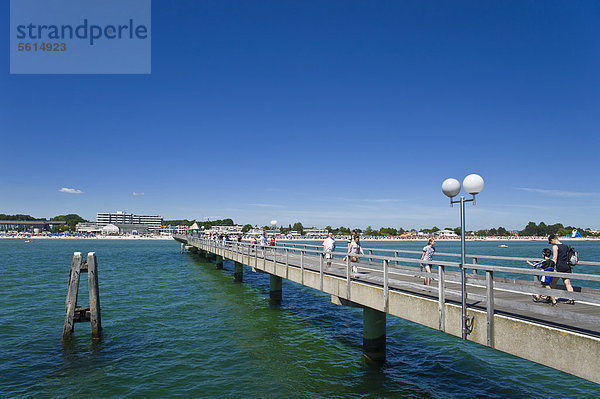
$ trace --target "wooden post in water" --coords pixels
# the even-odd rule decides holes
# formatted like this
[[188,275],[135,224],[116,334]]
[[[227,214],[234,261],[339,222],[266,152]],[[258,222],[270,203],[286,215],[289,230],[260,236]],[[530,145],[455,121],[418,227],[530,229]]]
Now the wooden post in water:
[[[64,342],[69,341],[74,330],[74,323],[78,322],[91,321],[91,326],[92,338],[99,338],[101,330],[101,321],[99,291],[97,268],[97,260],[94,252],[88,253],[87,261],[82,261],[82,256],[80,252],[75,252],[72,259],[72,266],[68,285],[66,303],[66,312],[62,338]],[[78,292],[81,272],[88,272],[89,299],[90,307],[77,307]]]
[[90,318],[92,338],[100,338],[101,326],[100,301],[99,292],[97,262],[95,252],[90,252],[87,257],[88,273],[89,298],[90,310]]
[[63,329],[63,333],[62,340],[69,340],[74,329],[74,321],[79,285],[82,257],[80,252],[75,252],[72,259],[72,266],[69,278],[66,301],[66,314]]

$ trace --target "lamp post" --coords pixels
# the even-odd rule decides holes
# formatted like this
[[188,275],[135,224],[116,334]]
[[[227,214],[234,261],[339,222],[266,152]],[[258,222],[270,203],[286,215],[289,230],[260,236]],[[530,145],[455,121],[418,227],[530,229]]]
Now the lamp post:
[[270,223],[272,232],[271,230],[271,232],[274,238],[275,234],[274,231],[277,225],[278,221],[276,220],[271,220]]
[[484,186],[484,181],[482,177],[476,174],[470,174],[464,178],[462,186],[466,192],[472,195],[472,199],[466,199],[462,195],[458,201],[453,199],[461,191],[461,185],[459,181],[453,178],[446,179],[442,184],[442,192],[450,198],[450,205],[460,203],[461,237],[461,262],[460,266],[461,272],[461,296],[462,318],[462,340],[466,339],[467,335],[466,299],[466,290],[465,265],[466,261],[465,234],[465,202],[472,202],[475,206],[475,196],[483,190]]

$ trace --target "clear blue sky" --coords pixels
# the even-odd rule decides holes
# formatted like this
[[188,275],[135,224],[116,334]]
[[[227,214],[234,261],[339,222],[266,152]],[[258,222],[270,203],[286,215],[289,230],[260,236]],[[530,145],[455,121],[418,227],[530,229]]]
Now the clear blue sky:
[[[594,1],[240,1],[152,0],[152,75],[9,75],[8,28],[2,29],[6,40],[0,40],[0,121],[2,164],[0,171],[0,213],[28,213],[41,218],[73,212],[95,221],[95,212],[122,210],[163,215],[166,219],[231,217],[237,222],[265,225],[273,218],[286,225],[300,220],[305,226],[446,227],[459,225],[458,208],[450,208],[439,187],[445,178],[480,173],[486,181],[485,189],[467,215],[467,229],[496,227],[521,228],[530,220],[600,228],[600,163],[600,2]],[[9,17],[9,2],[1,2],[0,11],[6,28]],[[59,191],[61,187],[81,191],[80,195]]]

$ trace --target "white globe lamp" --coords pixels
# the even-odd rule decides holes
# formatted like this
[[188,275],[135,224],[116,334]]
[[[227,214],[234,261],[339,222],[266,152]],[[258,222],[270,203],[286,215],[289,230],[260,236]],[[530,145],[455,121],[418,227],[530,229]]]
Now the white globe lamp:
[[463,181],[463,186],[466,192],[472,195],[478,194],[483,190],[484,186],[484,180],[480,175],[476,174],[467,175]]
[[459,181],[453,178],[447,178],[442,184],[442,191],[444,194],[450,198],[454,197],[460,192],[461,186]]
[[278,221],[276,220],[271,220],[270,223],[272,227],[275,227],[277,225]]

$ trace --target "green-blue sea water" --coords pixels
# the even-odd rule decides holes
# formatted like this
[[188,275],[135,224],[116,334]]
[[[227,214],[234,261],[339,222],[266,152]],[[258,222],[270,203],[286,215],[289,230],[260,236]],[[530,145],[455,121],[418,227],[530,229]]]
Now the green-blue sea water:
[[[172,241],[81,240],[39,240],[30,245],[20,240],[0,240],[0,397],[94,397],[318,398],[404,398],[559,398],[600,397],[600,386],[573,376],[390,316],[387,321],[387,360],[383,366],[374,368],[364,363],[361,356],[362,336],[362,314],[360,310],[332,305],[328,295],[284,280],[281,306],[270,305],[268,298],[269,276],[244,269],[244,283],[233,282],[232,265],[226,262],[224,271],[192,254],[180,254],[179,244]],[[78,323],[71,344],[61,345],[66,293],[72,253],[94,251],[98,256],[103,332],[102,340],[91,341],[89,323]],[[545,243],[520,241],[497,253],[509,256],[537,256]],[[584,260],[600,259],[600,244],[592,242],[581,242],[576,245]],[[499,250],[496,243],[469,243],[468,252],[488,255]],[[378,243],[369,246],[419,250],[424,242]],[[458,252],[458,242],[439,242],[438,252]],[[82,279],[79,305],[87,303],[87,282]],[[540,350],[564,350],[544,347],[540,342]]]

